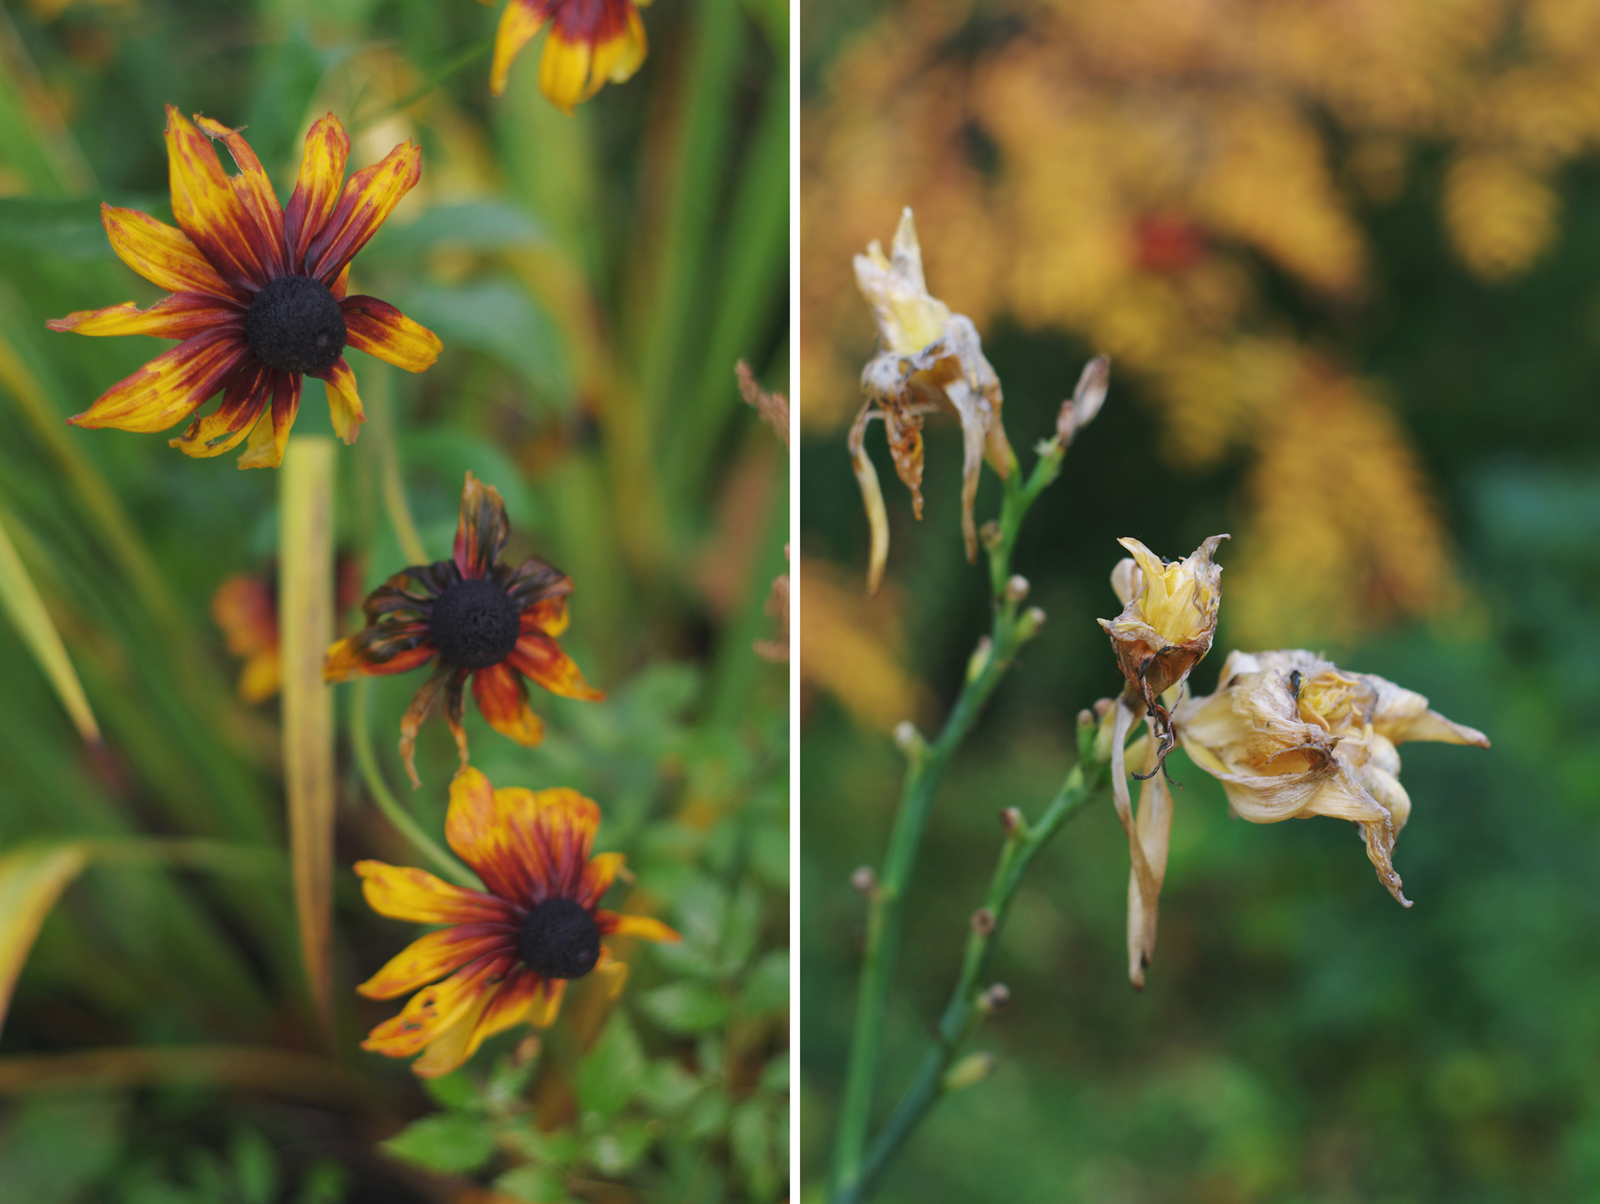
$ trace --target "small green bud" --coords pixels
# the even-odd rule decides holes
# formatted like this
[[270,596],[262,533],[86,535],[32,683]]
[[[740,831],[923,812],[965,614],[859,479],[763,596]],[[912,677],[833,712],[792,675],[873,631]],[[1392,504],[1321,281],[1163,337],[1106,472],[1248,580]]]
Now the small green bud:
[[944,1090],[948,1092],[964,1089],[980,1083],[991,1075],[997,1063],[995,1055],[986,1051],[980,1051],[964,1057],[946,1072],[942,1085]]

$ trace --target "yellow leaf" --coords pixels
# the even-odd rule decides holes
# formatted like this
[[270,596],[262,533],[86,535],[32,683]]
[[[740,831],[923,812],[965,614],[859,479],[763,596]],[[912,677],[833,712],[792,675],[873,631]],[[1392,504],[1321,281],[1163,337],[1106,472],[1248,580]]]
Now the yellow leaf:
[[7,523],[16,521],[0,510],[0,603],[57,694],[83,739],[88,742],[99,743],[101,735],[81,684],[43,601],[18,554],[6,530]]
[[83,869],[91,854],[91,846],[85,842],[63,844],[29,844],[0,857],[0,1021],[2,1025],[18,977],[44,920],[62,892]]

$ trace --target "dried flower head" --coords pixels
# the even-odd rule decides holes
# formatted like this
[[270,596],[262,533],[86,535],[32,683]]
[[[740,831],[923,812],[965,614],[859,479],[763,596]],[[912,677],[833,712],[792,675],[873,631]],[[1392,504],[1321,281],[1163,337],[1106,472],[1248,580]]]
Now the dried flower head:
[[973,511],[980,471],[986,456],[1002,479],[1008,476],[1015,461],[1001,422],[1002,393],[998,377],[984,356],[974,323],[928,293],[911,209],[906,208],[897,229],[889,257],[876,241],[853,260],[858,286],[871,307],[879,329],[878,352],[860,374],[866,399],[852,427],[848,443],[872,528],[872,556],[869,572],[869,593],[875,593],[882,576],[888,545],[887,522],[877,475],[863,449],[865,427],[874,417],[883,420],[897,474],[912,494],[914,515],[921,519],[924,452],[921,430],[924,416],[938,411],[953,414],[962,424],[964,445],[962,519],[968,559],[977,559],[978,541]]
[[1173,718],[1179,740],[1195,764],[1221,781],[1234,814],[1258,824],[1319,815],[1349,819],[1358,825],[1380,881],[1400,903],[1409,907],[1391,860],[1395,839],[1410,814],[1410,799],[1399,781],[1400,762],[1395,745],[1411,739],[1489,747],[1488,737],[1428,709],[1428,699],[1374,675],[1347,673],[1315,654],[1300,649],[1252,654],[1233,651],[1224,665],[1218,690],[1210,696],[1188,699],[1175,709]]

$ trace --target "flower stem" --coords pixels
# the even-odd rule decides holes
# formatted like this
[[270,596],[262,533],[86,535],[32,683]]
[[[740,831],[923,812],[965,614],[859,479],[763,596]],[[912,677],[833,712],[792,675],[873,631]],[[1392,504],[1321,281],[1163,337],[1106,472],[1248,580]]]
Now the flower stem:
[[363,676],[353,684],[350,739],[358,770],[375,803],[402,836],[446,877],[457,884],[473,889],[483,890],[481,882],[471,870],[426,834],[416,820],[401,804],[385,782],[371,743],[369,722],[371,681]]
[[1022,645],[1036,633],[1044,616],[1032,608],[1018,616],[1019,600],[1007,595],[1011,555],[1022,519],[1043,489],[1058,475],[1064,450],[1055,439],[1042,446],[1039,460],[1025,484],[1014,461],[1006,478],[1000,518],[985,540],[989,550],[994,613],[990,636],[975,649],[963,686],[936,741],[929,745],[916,738],[911,742],[901,800],[881,875],[871,894],[866,946],[833,1167],[831,1199],[835,1202],[858,1199],[863,1188],[863,1164],[887,1006],[887,996],[903,927],[905,895],[937,789],[947,766]]
[[1006,838],[984,906],[994,923],[971,927],[959,978],[916,1076],[865,1153],[861,1174],[852,1186],[834,1195],[832,1204],[855,1204],[867,1198],[881,1173],[945,1091],[945,1075],[964,1042],[973,1034],[983,1018],[981,982],[1011,904],[1031,864],[1042,849],[1106,784],[1108,764],[1092,757],[1094,725],[1089,724],[1087,741],[1080,727],[1080,763],[1075,766],[1035,826],[1020,825]]

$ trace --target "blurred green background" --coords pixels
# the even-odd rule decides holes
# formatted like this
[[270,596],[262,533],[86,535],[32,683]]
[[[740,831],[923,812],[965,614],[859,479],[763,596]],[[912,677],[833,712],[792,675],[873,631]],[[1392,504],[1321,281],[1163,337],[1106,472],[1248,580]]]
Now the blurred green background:
[[[11,623],[0,624],[0,853],[95,837],[207,837],[244,851],[235,862],[178,869],[93,863],[50,915],[24,969],[0,1038],[0,1201],[259,1204],[347,1201],[778,1200],[787,1177],[788,676],[751,649],[775,632],[765,606],[788,532],[786,455],[735,387],[737,359],[779,390],[788,379],[788,14],[783,0],[662,0],[645,13],[651,53],[640,73],[563,117],[537,91],[539,42],[515,66],[507,96],[490,99],[486,72],[499,6],[425,0],[34,2],[0,12],[0,516],[64,640],[107,741],[89,754]],[[532,752],[505,741],[468,708],[473,761],[498,785],[574,786],[602,804],[601,848],[625,850],[638,879],[610,904],[662,916],[686,935],[681,947],[620,949],[634,973],[618,1006],[578,989],[532,1064],[513,1031],[425,1093],[403,1064],[358,1050],[359,1039],[397,1006],[358,1000],[352,989],[417,933],[370,913],[347,866],[361,857],[420,863],[370,803],[344,739],[351,689],[341,686],[335,942],[338,1044],[321,1048],[305,995],[289,886],[275,702],[245,706],[210,599],[232,573],[271,578],[278,474],[183,457],[158,436],[70,429],[61,421],[165,347],[147,339],[79,339],[47,332],[45,318],[158,294],[113,257],[99,224],[100,201],[136,206],[168,220],[164,104],[240,126],[285,196],[310,121],[332,109],[352,133],[352,172],[409,137],[423,146],[423,180],[354,264],[355,282],[440,333],[447,349],[419,378],[351,354],[369,420],[358,444],[338,451],[337,541],[370,589],[406,564],[386,513],[382,483],[394,464],[429,555],[448,556],[464,472],[499,488],[512,519],[511,560],[537,552],[574,578],[573,625],[562,642],[609,701],[570,705],[533,691],[550,736]],[[423,790],[404,789],[395,738],[420,672],[374,683],[373,736],[385,778],[437,838],[457,756],[437,715],[417,746]],[[295,433],[330,432],[321,386],[306,390]]]
[[[999,1054],[993,1078],[943,1101],[883,1181],[881,1199],[1095,1202],[1585,1201],[1600,1198],[1600,977],[1594,971],[1600,873],[1600,640],[1596,634],[1600,522],[1600,174],[1592,116],[1561,89],[1595,53],[1593,4],[1212,5],[1199,17],[1185,5],[837,4],[814,0],[803,13],[806,165],[803,227],[806,348],[802,456],[803,648],[837,647],[840,629],[872,634],[891,654],[872,687],[903,707],[863,707],[849,671],[802,654],[802,1153],[807,1199],[821,1199],[851,1023],[865,909],[848,876],[883,856],[903,768],[886,730],[900,716],[934,730],[988,621],[984,571],[964,563],[959,532],[957,428],[930,420],[925,521],[916,525],[878,437],[869,435],[894,527],[886,594],[865,604],[866,532],[840,426],[859,402],[848,375],[870,349],[872,319],[850,282],[848,252],[891,236],[901,203],[916,206],[931,292],[976,319],[1006,392],[1005,426],[1025,465],[1089,354],[1113,352],[1111,397],[1027,522],[1014,562],[1050,621],[1024,653],[943,784],[917,873],[890,1021],[879,1113],[900,1093],[955,980],[968,914],[980,902],[1000,846],[999,809],[1039,812],[1071,765],[1075,713],[1120,685],[1098,618],[1120,609],[1106,579],[1128,534],[1171,559],[1226,530],[1220,634],[1191,684],[1207,693],[1229,648],[1301,644],[1429,695],[1435,710],[1489,733],[1492,751],[1414,744],[1401,750],[1413,811],[1395,852],[1414,909],[1402,911],[1377,883],[1354,831],[1330,820],[1257,827],[1230,819],[1218,784],[1175,754],[1176,813],[1156,957],[1141,995],[1123,974],[1128,851],[1108,797],[1067,828],[1037,864],[1015,907],[991,972],[1013,995],[971,1045]],[[1219,338],[1278,339],[1364,389],[1393,421],[1373,455],[1409,449],[1452,586],[1411,608],[1384,597],[1371,553],[1309,541],[1307,560],[1275,562],[1262,550],[1279,527],[1315,532],[1328,474],[1353,471],[1314,422],[1286,454],[1272,433],[1304,399],[1292,389],[1266,399],[1240,440],[1207,459],[1174,451],[1173,425],[1231,403],[1245,385],[1175,399],[1163,363],[1190,347],[1175,322],[1152,345],[1122,345],[1102,321],[1127,291],[1047,320],[1019,279],[1023,258],[1054,263],[1047,233],[1116,170],[1110,138],[1055,166],[1068,183],[1013,244],[997,233],[1059,131],[1115,110],[1133,124],[1189,123],[1168,178],[1145,193],[1123,179],[1128,288],[1147,298],[1221,265],[1248,282],[1250,299]],[[1308,279],[1291,254],[1226,224],[1182,175],[1215,153],[1207,117],[1242,95],[1267,96],[1305,123],[1333,205],[1359,239],[1359,286],[1341,291]],[[1489,272],[1463,245],[1459,165],[1490,139],[1473,121],[1511,73],[1543,81],[1547,110],[1569,115],[1565,154],[1541,158],[1507,134],[1494,153],[1523,154],[1558,201],[1522,264]],[[1348,49],[1385,22],[1419,24],[1423,13],[1438,36],[1389,79],[1393,94],[1453,97],[1425,120],[1368,108]],[[1241,563],[1259,575],[1360,580],[1332,618],[1257,607],[1244,630]],[[1378,198],[1365,188],[1351,151],[1375,130],[1403,143],[1401,184]],[[1154,210],[1193,238],[1181,255],[1151,256],[1142,215]],[[1007,112],[994,99],[1031,70],[1061,103]],[[1265,176],[1246,180],[1261,214],[1300,205]],[[1282,28],[1299,20],[1325,35],[1290,55]],[[1545,36],[1554,22],[1590,22],[1558,47]],[[986,473],[978,520],[999,504]]]

